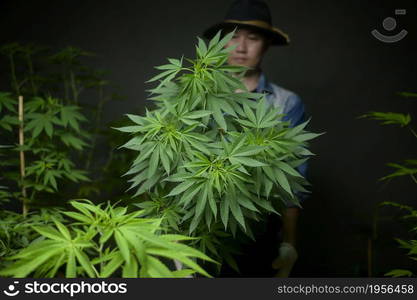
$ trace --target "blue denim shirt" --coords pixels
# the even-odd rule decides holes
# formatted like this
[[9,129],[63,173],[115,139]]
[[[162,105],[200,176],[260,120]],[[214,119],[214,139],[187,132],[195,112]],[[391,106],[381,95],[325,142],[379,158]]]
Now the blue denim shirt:
[[[263,73],[262,73],[259,80],[257,88],[256,87],[255,92],[262,93],[266,94],[266,97],[269,104],[275,107],[281,107],[281,112],[286,115],[282,118],[285,121],[289,121],[292,128],[306,121],[305,110],[304,104],[300,97],[296,94],[277,85],[268,81]],[[299,173],[306,179],[308,165],[306,160],[306,162],[296,168]],[[301,202],[308,198],[308,194],[299,192],[295,194],[300,202]],[[295,205],[291,204],[287,204],[288,207],[294,207]]]
[[275,107],[280,105],[283,106],[282,113],[286,114],[283,118],[284,121],[290,121],[292,128],[306,121],[304,105],[300,97],[294,93],[290,91],[276,85],[268,81],[263,73],[262,73],[259,80],[257,88],[254,90],[257,92],[266,94],[267,99],[270,104],[275,106]]

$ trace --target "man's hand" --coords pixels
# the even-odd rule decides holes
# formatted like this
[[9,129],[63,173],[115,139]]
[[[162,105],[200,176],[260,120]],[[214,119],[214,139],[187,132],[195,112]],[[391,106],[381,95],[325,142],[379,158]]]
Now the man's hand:
[[279,251],[279,255],[272,263],[272,268],[279,271],[275,274],[274,278],[275,277],[279,277],[284,278],[289,277],[289,275],[298,257],[298,255],[296,249],[289,243],[283,242],[280,246]]

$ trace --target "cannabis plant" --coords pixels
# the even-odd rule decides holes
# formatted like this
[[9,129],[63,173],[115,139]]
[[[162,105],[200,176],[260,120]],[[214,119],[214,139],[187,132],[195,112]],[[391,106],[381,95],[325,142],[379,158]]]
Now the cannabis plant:
[[[73,195],[72,197],[90,196],[94,193],[99,194],[103,191],[102,186],[108,186],[115,181],[114,176],[102,171],[103,166],[112,166],[113,147],[101,144],[110,131],[108,127],[103,129],[103,108],[109,101],[121,99],[116,93],[110,93],[110,82],[104,78],[106,72],[88,67],[86,59],[91,60],[94,54],[72,46],[57,51],[32,44],[9,43],[0,46],[0,58],[9,63],[10,69],[9,75],[10,87],[7,93],[2,93],[3,109],[0,113],[0,127],[2,131],[2,142],[6,140],[10,144],[15,145],[19,123],[17,119],[17,99],[22,96],[25,109],[23,115],[24,145],[27,146],[33,128],[34,137],[39,133],[39,140],[36,136],[37,147],[45,149],[58,142],[59,152],[65,152],[66,161],[61,165],[66,167],[52,173],[46,177],[41,175],[36,186],[43,191]],[[9,162],[3,162],[2,171],[10,174],[1,184],[9,187],[9,191],[15,191],[18,183],[23,194],[21,175],[15,172],[20,167],[18,158],[20,154],[14,151],[5,151]],[[32,157],[33,153],[26,152],[26,148],[22,148],[26,157],[26,167],[32,172],[38,172],[45,161],[44,157]],[[59,184],[67,177],[63,172],[68,170],[67,174],[78,181],[77,187]],[[51,158],[53,164],[59,164],[61,160],[57,156],[46,158],[48,164]],[[112,186],[117,193],[117,184],[122,185],[119,179]],[[97,148],[100,148],[100,160],[97,159]],[[23,198],[31,198],[29,190]],[[87,181],[86,171],[93,180]],[[14,192],[13,198],[22,198]],[[45,203],[45,194],[41,202]],[[27,110],[32,104],[32,111]],[[60,198],[55,195],[54,199]]]
[[[24,46],[14,43],[0,47],[0,52],[6,55],[10,63],[11,92],[0,93],[0,125],[2,140],[6,145],[0,146],[1,165],[0,182],[0,203],[18,199],[23,200],[23,215],[4,210],[0,211],[0,274],[5,276],[24,277],[28,276],[39,277],[185,277],[197,272],[205,276],[210,276],[194,260],[214,262],[208,256],[186,245],[193,242],[194,238],[178,235],[167,234],[165,218],[144,218],[144,211],[127,212],[127,208],[108,204],[95,205],[89,201],[72,201],[72,205],[77,211],[63,211],[52,208],[51,201],[63,208],[72,191],[68,181],[77,182],[78,194],[88,195],[93,191],[102,191],[97,180],[90,184],[80,185],[90,180],[85,169],[91,169],[93,165],[94,149],[97,145],[101,126],[101,116],[104,104],[116,97],[105,95],[104,89],[108,84],[100,72],[92,72],[80,63],[80,58],[91,54],[74,47],[69,47],[47,58],[47,70],[38,70],[39,64],[34,63],[34,55],[45,50],[32,45]],[[91,103],[82,103],[81,92],[87,89],[96,89],[98,94],[97,108],[91,107]],[[103,168],[110,179],[114,177],[114,160],[111,152]],[[117,153],[117,166],[128,158],[124,153]],[[173,260],[182,264],[182,270],[173,270]],[[47,72],[51,70],[62,70],[57,74]],[[37,206],[47,206],[43,210]]]
[[173,231],[179,231],[193,235],[197,232],[209,232],[219,224],[234,235],[238,229],[250,234],[250,220],[257,221],[266,213],[277,213],[276,206],[289,201],[299,205],[296,192],[306,192],[307,181],[295,169],[313,154],[307,149],[308,141],[318,136],[305,130],[306,122],[291,129],[289,122],[283,121],[280,109],[270,106],[264,94],[248,92],[240,78],[247,69],[243,67],[227,65],[226,61],[232,48],[224,48],[234,33],[229,33],[222,38],[220,32],[207,44],[199,38],[195,59],[168,59],[169,63],[155,68],[162,71],[148,82],[160,82],[151,91],[151,99],[156,105],[155,109],[147,110],[145,116],[127,115],[133,123],[117,130],[131,134],[132,138],[121,147],[137,151],[138,155],[125,175],[132,176],[130,189],[135,189],[134,196],[146,194],[151,196],[142,206],[155,211],[169,211]]
[[[21,199],[28,206],[35,206],[43,203],[37,200],[37,194],[58,193],[60,182],[70,181],[77,182],[87,181],[86,172],[78,168],[71,159],[73,151],[82,151],[87,145],[88,136],[80,127],[80,123],[86,120],[77,106],[65,105],[58,99],[50,97],[43,98],[37,97],[27,100],[23,108],[24,123],[19,121],[18,110],[18,100],[9,93],[0,93],[0,112],[3,116],[0,120],[0,125],[3,137],[14,146],[0,149],[4,157],[1,162],[3,182],[11,187],[7,198]],[[15,140],[19,131],[25,138],[24,142]],[[25,155],[19,159],[19,152]],[[13,181],[18,184],[13,185]]]
[[[193,239],[187,236],[162,233],[161,220],[140,217],[144,212],[140,210],[128,213],[126,207],[116,206],[109,203],[103,208],[104,204],[96,205],[87,200],[74,200],[70,202],[77,211],[61,211],[62,217],[60,221],[55,215],[50,216],[53,223],[45,225],[32,224],[32,228],[39,236],[28,245],[15,254],[4,259],[13,262],[0,271],[0,276],[27,277],[52,277],[63,276],[67,278],[80,277],[153,277],[185,277],[197,272],[205,276],[211,276],[193,260],[197,258],[213,262],[208,256],[182,243]],[[173,271],[169,263],[172,259],[181,262],[185,268]]]
[[22,249],[26,248],[30,243],[32,241],[39,237],[39,233],[33,230],[31,226],[38,225],[46,225],[52,223],[52,217],[58,220],[62,220],[62,217],[56,209],[49,208],[47,209],[41,209],[38,211],[30,211],[26,217],[24,217],[20,214],[10,211],[4,210],[0,211],[0,270],[11,263],[4,258],[14,255]]
[[[371,112],[361,116],[362,117],[380,121],[382,125],[397,125],[403,128],[409,129],[413,136],[417,138],[417,134],[410,124],[412,119],[410,114],[387,112]],[[417,175],[417,159],[408,159],[401,163],[390,163],[386,164],[393,169],[393,172],[381,178],[380,180],[385,181],[404,176],[409,177],[417,184],[416,173]],[[410,222],[410,232],[415,235],[417,231],[417,211],[415,207],[394,202],[386,201],[379,204],[382,206],[388,206],[395,207],[406,212],[402,219]],[[396,238],[396,240],[399,244],[401,248],[408,250],[407,255],[412,260],[417,261],[417,243],[416,239],[407,240]],[[395,269],[386,273],[385,275],[394,277],[411,276],[415,275],[412,270],[404,269]],[[412,93],[405,92],[399,94],[406,97],[417,97],[417,93]]]

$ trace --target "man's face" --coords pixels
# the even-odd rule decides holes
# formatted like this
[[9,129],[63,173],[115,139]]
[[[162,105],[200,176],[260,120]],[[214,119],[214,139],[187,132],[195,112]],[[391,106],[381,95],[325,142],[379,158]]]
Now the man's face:
[[259,66],[261,62],[263,56],[267,49],[266,40],[263,35],[251,30],[245,29],[237,29],[233,37],[225,46],[228,47],[237,44],[237,46],[230,54],[227,62],[231,65],[238,65],[245,66],[251,68],[255,68]]

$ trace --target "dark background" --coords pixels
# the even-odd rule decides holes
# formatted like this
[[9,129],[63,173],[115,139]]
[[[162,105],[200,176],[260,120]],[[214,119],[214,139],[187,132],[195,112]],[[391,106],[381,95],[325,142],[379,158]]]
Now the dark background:
[[[270,80],[299,94],[305,102],[307,112],[312,118],[309,129],[315,132],[327,132],[312,143],[312,151],[318,155],[311,159],[309,176],[313,186],[313,195],[305,204],[300,221],[299,260],[292,275],[299,277],[342,277],[367,276],[368,240],[376,223],[376,236],[372,243],[373,263],[373,276],[381,276],[392,268],[407,268],[412,262],[404,257],[405,250],[399,249],[393,238],[405,236],[406,228],[390,217],[398,214],[398,210],[385,208],[378,211],[379,219],[375,224],[375,206],[382,201],[395,201],[411,204],[416,203],[415,184],[408,178],[395,179],[388,184],[377,181],[391,170],[384,164],[415,157],[416,141],[409,131],[393,126],[379,126],[377,122],[356,118],[369,111],[407,112],[416,117],[417,101],[401,97],[395,93],[403,91],[417,92],[417,25],[417,4],[416,0],[402,1],[350,1],[269,0],[274,25],[290,34],[291,46],[271,48],[263,64],[264,70]],[[165,57],[193,57],[196,38],[206,27],[222,20],[230,1],[219,0],[203,1],[190,0],[184,1],[155,0],[151,1],[46,1],[0,0],[0,42],[29,42],[59,48],[71,45],[99,54],[89,62],[110,72],[108,79],[118,86],[126,101],[107,106],[104,117],[108,121],[119,119],[123,114],[143,111],[147,95],[145,90],[152,87],[144,82],[157,73],[153,66],[165,63]],[[387,35],[407,29],[408,35],[400,42],[388,44],[376,40],[370,33],[374,28]],[[397,20],[397,28],[390,33],[383,29],[381,21],[390,16]],[[8,70],[3,61],[0,67],[0,85],[5,86]],[[394,16],[394,9],[407,9],[406,16]]]

